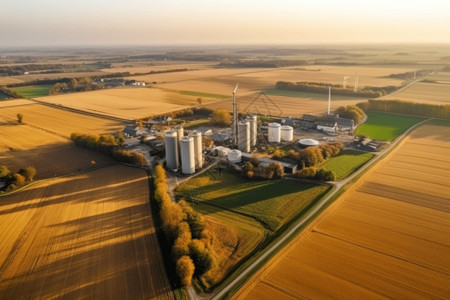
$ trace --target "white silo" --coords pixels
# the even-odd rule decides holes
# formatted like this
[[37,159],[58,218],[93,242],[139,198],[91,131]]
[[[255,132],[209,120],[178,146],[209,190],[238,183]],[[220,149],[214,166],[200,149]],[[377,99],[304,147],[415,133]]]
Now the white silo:
[[245,121],[240,121],[238,124],[238,148],[243,152],[250,152],[250,126],[249,122]]
[[237,163],[241,162],[242,158],[242,152],[236,149],[235,149],[228,151],[228,161],[232,163]]
[[170,130],[165,132],[165,144],[166,158],[166,162],[167,168],[172,169],[177,169],[179,166],[179,160],[178,147],[177,132],[172,130]]
[[181,158],[181,163],[182,173],[185,174],[194,174],[195,172],[195,168],[194,147],[194,139],[191,137],[186,136],[181,138],[180,142]]
[[179,143],[180,141],[182,136],[183,138],[184,134],[184,128],[180,125],[178,125],[173,128],[173,131],[174,129],[177,133],[177,139]]
[[194,130],[188,135],[191,136],[194,140],[194,153],[195,165],[196,169],[202,168],[203,162],[203,152],[202,135],[200,131],[196,130]]
[[280,143],[281,135],[281,125],[277,123],[269,123],[268,126],[268,142],[275,143]]
[[255,115],[249,115],[248,117],[247,115],[247,120],[250,124],[250,146],[252,147],[256,146],[257,140],[257,116]]
[[286,126],[281,126],[281,141],[285,141],[288,142],[293,140],[293,127],[285,125]]

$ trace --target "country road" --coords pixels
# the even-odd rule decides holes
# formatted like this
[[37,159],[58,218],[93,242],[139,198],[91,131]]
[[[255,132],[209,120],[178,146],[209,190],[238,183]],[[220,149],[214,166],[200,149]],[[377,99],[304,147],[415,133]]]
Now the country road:
[[263,261],[270,255],[274,253],[281,244],[294,236],[299,228],[312,220],[316,215],[329,201],[335,194],[339,192],[342,187],[364,172],[370,167],[382,159],[385,154],[395,148],[400,141],[408,134],[417,127],[428,121],[428,119],[413,125],[393,142],[390,147],[376,154],[375,158],[369,163],[365,165],[346,179],[338,182],[331,182],[336,187],[328,196],[320,200],[315,207],[304,216],[301,221],[296,224],[296,225],[283,235],[281,239],[270,247],[266,252],[257,259],[240,274],[219,292],[217,294],[207,295],[199,295],[195,292],[194,288],[190,287],[187,290],[189,299],[194,300],[201,300],[210,299],[214,300],[223,298],[229,290],[258,266]]

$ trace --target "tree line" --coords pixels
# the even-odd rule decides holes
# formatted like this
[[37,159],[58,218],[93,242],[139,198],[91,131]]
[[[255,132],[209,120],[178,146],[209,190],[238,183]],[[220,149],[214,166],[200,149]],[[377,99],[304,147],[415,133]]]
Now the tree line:
[[13,173],[4,165],[0,165],[0,182],[5,183],[1,189],[9,192],[21,187],[28,183],[30,183],[33,181],[36,174],[36,169],[31,166],[25,168],[21,168],[18,172]]
[[363,111],[360,107],[353,105],[348,105],[346,106],[342,106],[338,108],[335,110],[335,114],[337,114],[342,118],[352,119],[354,121],[354,125],[359,123],[364,119],[365,115]]
[[450,105],[438,105],[422,103],[417,103],[405,101],[397,100],[375,100],[371,99],[366,102],[359,103],[356,105],[365,111],[372,111],[391,112],[395,113],[415,115],[419,116],[441,118],[450,119]]
[[395,86],[373,87],[367,86],[355,92],[353,89],[348,88],[344,89],[342,86],[337,84],[333,85],[327,83],[313,82],[295,82],[277,81],[275,88],[281,90],[286,90],[306,92],[319,93],[328,93],[328,87],[331,85],[333,89],[333,95],[339,95],[357,97],[376,98],[393,92],[399,88]]
[[167,184],[165,171],[161,165],[157,165],[155,168],[154,180],[155,198],[158,204],[159,210],[159,214],[162,224],[162,228],[166,238],[171,246],[171,256],[176,268],[176,273],[182,285],[190,285],[194,276],[199,277],[211,270],[215,263],[215,254],[212,248],[212,242],[214,238],[214,233],[207,229],[202,216],[193,209],[184,200],[177,203],[172,201],[167,189]]
[[330,181],[334,181],[336,178],[335,172],[321,168],[315,167],[319,164],[323,162],[332,157],[337,156],[345,146],[341,143],[334,142],[320,145],[315,147],[309,147],[305,149],[298,151],[294,150],[290,150],[284,157],[292,160],[297,162],[300,170],[296,172],[295,176],[299,178],[315,180]]
[[82,133],[72,133],[70,137],[73,142],[78,146],[110,156],[119,162],[127,163],[132,164],[138,166],[146,166],[147,164],[146,160],[143,154],[129,151],[123,149],[119,146],[124,142],[123,136],[119,133],[117,138],[111,135],[84,134]]
[[268,165],[260,165],[259,159],[254,155],[251,160],[244,165],[244,175],[249,179],[266,180],[275,179],[279,179],[284,177],[284,171],[283,167],[280,162],[272,162]]

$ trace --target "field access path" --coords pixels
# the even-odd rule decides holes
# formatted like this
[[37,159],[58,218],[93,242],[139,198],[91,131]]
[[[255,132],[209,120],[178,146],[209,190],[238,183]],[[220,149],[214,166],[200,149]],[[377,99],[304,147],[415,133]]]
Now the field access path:
[[376,156],[370,163],[365,165],[350,176],[339,182],[333,182],[334,190],[326,197],[320,200],[315,207],[304,216],[296,225],[283,235],[281,239],[270,247],[266,252],[257,259],[244,270],[240,274],[221,290],[217,294],[207,297],[198,295],[192,287],[188,287],[188,293],[191,300],[198,299],[198,300],[211,299],[218,300],[225,296],[228,292],[232,288],[253,271],[265,260],[279,250],[280,246],[295,235],[297,234],[297,230],[314,219],[324,206],[328,205],[329,200],[333,198],[341,189],[343,187],[348,184],[363,173],[370,167],[379,162],[385,155],[396,147],[403,139],[407,135],[416,128],[429,121],[429,118],[411,127],[395,140],[390,147],[376,154]]

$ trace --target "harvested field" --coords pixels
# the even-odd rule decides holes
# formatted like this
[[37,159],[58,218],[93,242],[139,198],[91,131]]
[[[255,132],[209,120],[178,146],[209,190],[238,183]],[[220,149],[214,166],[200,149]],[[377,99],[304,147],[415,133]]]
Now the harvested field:
[[[154,115],[166,113],[171,111],[184,109],[194,105],[198,105],[197,98],[199,98],[194,96],[182,95],[176,92],[159,89],[149,88],[117,88],[113,89],[107,89],[88,92],[61,95],[39,98],[39,100],[50,103],[85,111],[131,120],[148,117]],[[208,99],[203,99],[203,103],[207,103]]]
[[112,133],[122,129],[125,124],[118,121],[109,120],[87,115],[72,112],[65,110],[52,107],[25,100],[13,100],[4,102],[10,102],[10,107],[4,107],[0,105],[0,120],[12,122],[16,120],[17,113],[23,114],[23,122],[29,125],[64,137],[69,138],[71,133],[76,131],[80,132],[100,134],[101,133]]
[[130,74],[143,73],[166,71],[167,70],[184,69],[195,70],[209,68],[212,66],[211,63],[203,63],[197,62],[199,63],[192,63],[160,64],[156,65],[134,64],[130,65],[129,63],[115,64],[113,68],[103,69],[100,71],[107,73],[118,73],[129,72]]
[[[270,299],[273,294],[281,298],[288,297],[322,299],[326,298],[367,299],[393,298],[398,299],[446,299],[450,293],[450,186],[448,179],[450,175],[450,122],[446,126],[431,122],[414,131],[387,157],[367,173],[292,242],[266,265],[235,297],[239,299]],[[266,290],[268,294],[262,295],[260,290]]]
[[34,103],[32,101],[23,99],[12,99],[10,100],[0,101],[0,109],[5,107],[18,106],[28,104]]
[[[266,115],[277,116],[282,116],[301,117],[305,114],[311,114],[318,115],[327,112],[328,95],[322,94],[285,91],[269,90],[266,95],[257,93],[237,97],[238,107],[239,112],[245,113],[250,112]],[[366,99],[341,96],[333,96],[330,109],[334,110],[341,106],[354,105]],[[232,100],[223,100],[210,103],[203,106],[212,109],[221,109],[232,110]]]
[[121,166],[114,166],[86,173],[35,184],[26,190],[0,199],[0,237],[3,242],[0,252],[0,299],[59,299],[63,298],[84,299],[167,299],[173,298],[162,260],[148,203],[149,192],[146,174],[142,170]]
[[450,94],[450,82],[446,83],[434,83],[418,82],[403,90],[391,96],[388,95],[381,98],[385,100],[391,99],[408,101],[433,104],[438,105],[450,104],[450,99],[448,95]]

